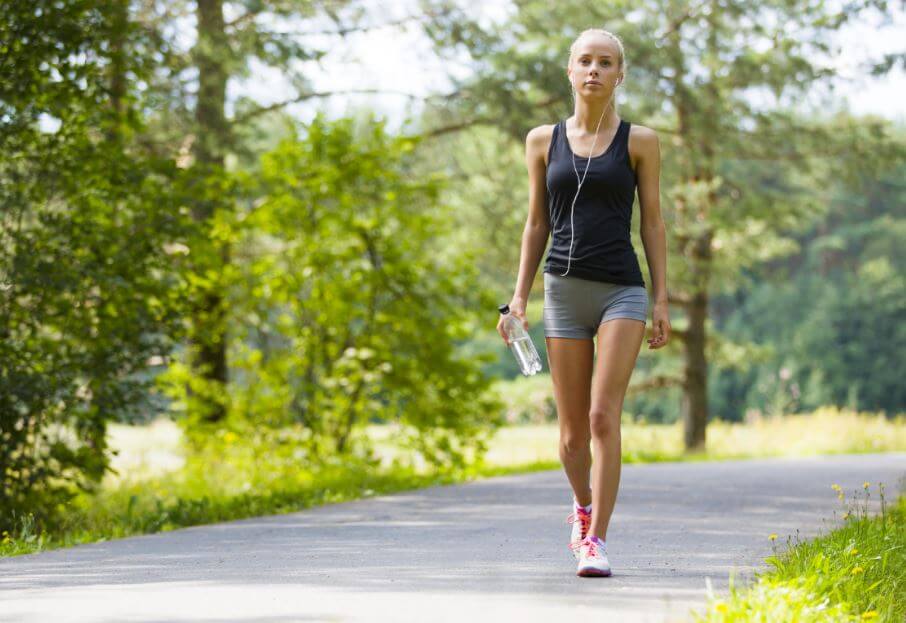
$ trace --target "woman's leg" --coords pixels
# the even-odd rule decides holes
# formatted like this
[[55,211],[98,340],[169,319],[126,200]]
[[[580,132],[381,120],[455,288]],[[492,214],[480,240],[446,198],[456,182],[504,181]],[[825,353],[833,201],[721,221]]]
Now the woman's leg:
[[577,501],[584,506],[591,504],[590,473],[591,463],[589,413],[591,384],[594,354],[594,341],[590,339],[547,337],[546,341],[549,367],[551,372],[560,431],[559,454]]
[[591,404],[589,412],[589,420],[594,456],[592,483],[594,504],[589,534],[606,541],[606,533],[615,504],[620,479],[621,461],[621,439],[620,424],[623,401],[645,332],[646,322],[630,318],[614,318],[599,325],[597,336],[598,341],[597,358],[591,392]]

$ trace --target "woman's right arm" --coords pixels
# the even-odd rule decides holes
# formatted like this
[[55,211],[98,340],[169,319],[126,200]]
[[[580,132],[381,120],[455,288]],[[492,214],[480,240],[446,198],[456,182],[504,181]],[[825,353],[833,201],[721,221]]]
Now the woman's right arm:
[[[509,305],[512,314],[522,320],[524,327],[529,328],[525,317],[525,308],[536,273],[550,234],[550,224],[548,219],[546,177],[546,164],[544,158],[550,144],[553,125],[534,127],[526,136],[526,163],[529,181],[528,214],[522,236],[519,269],[514,293]],[[506,338],[501,321],[498,325],[498,331],[506,342]]]

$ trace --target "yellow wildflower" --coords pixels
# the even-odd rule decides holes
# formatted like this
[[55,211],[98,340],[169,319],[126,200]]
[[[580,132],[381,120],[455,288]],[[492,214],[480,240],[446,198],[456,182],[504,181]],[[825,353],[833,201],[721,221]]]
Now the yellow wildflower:
[[863,613],[862,612],[861,619],[865,620],[875,618],[878,616],[878,612],[874,610],[870,610]]
[[779,536],[775,533],[771,533],[769,536],[769,538],[771,541],[775,541],[778,537]]
[[851,574],[853,575],[857,575],[864,572],[864,569],[860,566],[856,566],[851,570]]
[[870,484],[868,481],[865,481],[863,484],[863,488],[867,490],[869,488]]
[[728,609],[728,608],[727,604],[721,601],[719,601],[715,603],[714,607],[716,611],[722,613],[726,613]]
[[834,490],[840,493],[841,489],[840,485],[835,483],[831,485]]
[[847,519],[850,517],[850,512],[848,511],[842,515],[842,519],[846,520]]
[[858,553],[858,549],[857,548],[853,548],[850,552],[851,555],[855,555]]

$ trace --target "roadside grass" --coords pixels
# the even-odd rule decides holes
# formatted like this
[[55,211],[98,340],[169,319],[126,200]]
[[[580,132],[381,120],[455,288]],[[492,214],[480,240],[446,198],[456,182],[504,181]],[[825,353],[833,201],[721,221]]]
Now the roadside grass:
[[[228,431],[220,434],[206,454],[188,457],[181,450],[181,437],[174,423],[165,419],[140,427],[113,425],[110,432],[111,446],[120,450],[113,463],[119,474],[109,474],[98,494],[81,494],[66,507],[64,524],[52,533],[37,530],[31,515],[19,516],[13,526],[3,526],[0,535],[0,556],[13,556],[62,547],[227,520],[298,511],[313,506],[500,475],[562,469],[558,456],[558,432],[556,424],[508,426],[497,431],[483,460],[459,469],[435,469],[412,461],[409,453],[393,444],[399,430],[389,426],[369,426],[366,431],[377,451],[374,459],[341,456],[316,471],[307,468],[291,443],[275,447],[263,441],[239,437]],[[623,463],[730,459],[765,456],[894,451],[906,448],[906,415],[894,418],[827,408],[809,414],[772,418],[745,424],[711,422],[708,429],[708,451],[697,453],[683,453],[681,424],[666,425],[635,423],[627,418],[622,427]]]
[[842,526],[814,539],[792,543],[789,537],[784,552],[774,546],[774,553],[766,561],[772,568],[755,576],[749,586],[738,587],[731,581],[729,596],[723,597],[711,594],[704,613],[692,612],[694,623],[768,622],[773,623],[860,623],[864,621],[898,623],[906,622],[906,495],[901,495],[893,506],[885,503],[883,483],[876,486],[882,507],[880,513],[870,517],[868,508],[871,495],[870,483],[865,482],[863,494],[857,493],[848,503],[839,485],[832,485],[845,507]]
[[[709,422],[707,429],[707,450],[701,454],[684,452],[682,423],[664,424],[637,423],[625,416],[621,426],[622,454],[624,463],[641,463],[686,460],[713,460],[789,456],[797,457],[832,454],[906,451],[906,414],[890,418],[878,414],[826,407],[810,413],[758,419],[748,423],[736,423],[717,420]],[[495,465],[510,465],[526,462],[547,461],[559,467],[558,448],[558,425],[553,423],[509,426],[499,431],[487,454],[487,463]]]

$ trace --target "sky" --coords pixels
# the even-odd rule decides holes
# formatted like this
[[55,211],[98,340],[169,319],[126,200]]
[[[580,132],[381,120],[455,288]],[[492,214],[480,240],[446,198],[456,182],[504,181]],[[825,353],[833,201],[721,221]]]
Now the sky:
[[[320,62],[323,69],[314,64],[302,64],[316,91],[340,91],[348,89],[381,89],[387,94],[348,94],[316,99],[287,107],[287,111],[306,122],[320,109],[327,110],[330,117],[344,115],[350,105],[354,107],[370,106],[386,119],[391,130],[398,130],[409,105],[419,105],[418,101],[404,95],[424,96],[430,93],[441,93],[453,89],[445,77],[450,71],[463,78],[469,71],[466,63],[437,58],[427,40],[413,27],[388,26],[350,35]],[[878,59],[885,53],[902,50],[906,23],[906,11],[898,10],[889,25],[879,25],[875,19],[846,25],[837,35],[846,52],[833,61],[840,76],[835,82],[837,100],[858,114],[874,113],[902,123],[906,121],[906,73],[897,68],[881,78],[869,76],[861,67],[867,58]],[[289,99],[295,91],[287,84],[279,71],[256,66],[253,79],[231,86],[230,96],[248,95],[265,104]],[[414,11],[408,0],[380,1],[380,22],[391,22]],[[510,4],[504,0],[487,0],[475,6],[484,21],[505,19]],[[817,92],[805,105],[822,107]],[[320,41],[326,44],[337,39],[325,37]]]
[[[407,26],[388,26],[350,34],[343,41],[334,36],[307,36],[312,45],[332,50],[319,62],[301,62],[300,66],[315,91],[326,92],[360,89],[381,90],[381,94],[345,94],[308,100],[284,109],[305,123],[322,109],[333,119],[351,112],[350,108],[370,108],[387,121],[389,131],[400,131],[408,109],[421,107],[420,97],[452,91],[448,73],[464,79],[471,72],[466,59],[441,59],[436,56],[429,41],[411,24]],[[896,68],[883,77],[872,77],[862,68],[866,59],[880,59],[884,54],[903,50],[906,30],[906,11],[902,7],[893,10],[891,24],[880,24],[876,17],[847,25],[837,34],[845,52],[831,62],[837,70],[835,105],[846,106],[856,114],[875,114],[906,124],[906,72]],[[280,70],[258,64],[254,66],[251,78],[229,82],[227,114],[232,114],[232,102],[239,96],[250,97],[262,105],[289,100],[297,93]],[[417,12],[413,5],[416,0],[360,0],[359,4],[369,7],[378,23],[390,23]],[[506,19],[511,7],[509,0],[485,0],[473,4],[473,15],[485,24]],[[194,36],[194,17],[188,16],[176,30],[182,48],[191,49]],[[277,31],[335,29],[330,25],[295,24],[283,20],[268,26]],[[817,92],[800,104],[818,110],[826,104]],[[47,131],[57,131],[59,120],[41,118],[41,128]],[[625,101],[627,91],[618,92],[618,103]],[[626,82],[632,79],[630,67]],[[626,51],[631,63],[631,50]],[[235,16],[225,15],[228,21]]]

